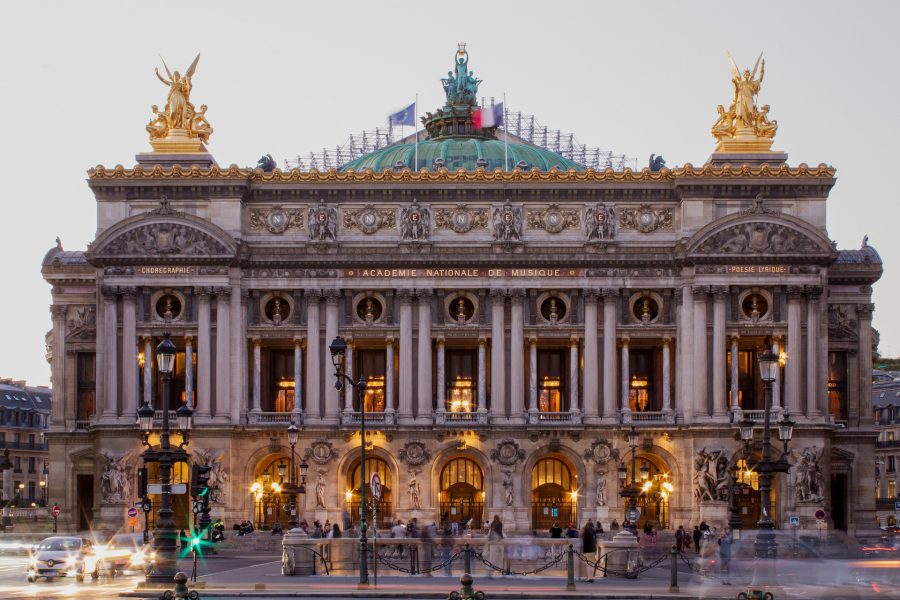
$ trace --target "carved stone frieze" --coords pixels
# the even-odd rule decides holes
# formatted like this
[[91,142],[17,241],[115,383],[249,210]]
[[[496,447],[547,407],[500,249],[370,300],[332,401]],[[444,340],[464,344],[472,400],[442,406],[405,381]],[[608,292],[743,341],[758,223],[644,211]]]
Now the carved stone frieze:
[[293,268],[253,268],[244,271],[244,276],[252,278],[333,278],[338,277],[338,271],[334,269],[315,269]]
[[591,444],[591,449],[585,451],[583,457],[586,462],[592,460],[599,465],[606,465],[610,460],[614,461],[618,460],[619,454],[618,449],[614,448],[611,442],[607,439],[597,438]]
[[67,321],[67,339],[74,340],[94,339],[96,332],[96,310],[94,306],[84,306],[74,307],[73,317]]
[[579,227],[580,220],[578,211],[571,209],[560,209],[557,204],[551,204],[543,210],[531,210],[527,211],[527,223],[529,229],[542,229],[550,233],[558,233],[566,229],[575,228]]
[[677,271],[673,268],[661,267],[624,268],[607,268],[587,269],[586,274],[590,277],[674,277]]
[[839,304],[833,304],[828,306],[828,334],[831,339],[837,339],[854,340],[858,339],[858,323],[853,313],[853,305]]
[[585,219],[584,224],[586,237],[588,241],[597,242],[610,241],[614,239],[616,232],[616,221],[614,208],[603,203],[599,203],[588,207],[585,212]]
[[509,199],[500,207],[495,207],[493,211],[492,222],[492,233],[495,240],[501,242],[517,242],[521,241],[522,231],[522,209],[511,205]]
[[506,439],[499,442],[495,449],[491,449],[490,454],[491,460],[505,466],[512,466],[519,462],[524,461],[526,457],[525,449],[521,449],[516,441],[512,439]]
[[369,235],[373,234],[383,228],[393,228],[396,224],[396,211],[393,209],[380,209],[371,204],[367,204],[362,208],[354,210],[346,209],[342,210],[342,225],[348,229],[358,228],[362,233]]
[[648,204],[643,204],[637,208],[621,208],[619,214],[619,226],[624,229],[633,229],[643,233],[648,233],[663,229],[671,229],[673,224],[673,217],[671,208],[654,208]]
[[740,255],[750,253],[771,255],[776,254],[792,254],[814,252],[820,249],[819,245],[813,240],[799,231],[778,223],[762,222],[744,223],[731,226],[711,236],[699,245],[696,252],[702,254],[723,254]]
[[309,447],[304,450],[304,459],[310,459],[320,465],[325,465],[339,457],[338,451],[333,446],[332,442],[321,439],[312,443]]
[[337,227],[337,210],[333,207],[328,207],[322,199],[318,205],[309,209],[307,221],[308,233],[310,241],[315,242],[331,242],[336,241]]
[[251,209],[250,214],[249,225],[251,229],[265,229],[271,233],[276,234],[280,234],[293,227],[295,228],[302,229],[304,224],[303,213],[303,209],[285,209],[278,204],[267,209]]
[[99,256],[169,256],[173,255],[202,256],[229,254],[228,249],[220,242],[205,232],[183,223],[151,223],[131,229],[120,235],[109,243],[99,252]]
[[439,229],[450,229],[457,233],[466,233],[476,228],[483,229],[487,227],[488,217],[488,213],[487,209],[481,208],[470,208],[465,204],[459,204],[453,209],[444,208],[435,210],[435,226]]
[[420,206],[415,198],[410,206],[402,208],[400,212],[400,239],[404,242],[426,242],[429,240],[431,231],[431,217],[429,208]]
[[399,453],[399,459],[411,466],[418,466],[430,460],[431,454],[424,443],[420,441],[415,440],[406,443]]

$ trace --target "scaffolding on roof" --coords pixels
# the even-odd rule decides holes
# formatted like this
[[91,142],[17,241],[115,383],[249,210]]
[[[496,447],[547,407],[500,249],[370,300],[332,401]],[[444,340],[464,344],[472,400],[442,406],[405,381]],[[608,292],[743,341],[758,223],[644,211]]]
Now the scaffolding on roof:
[[[636,159],[596,147],[589,147],[578,140],[572,133],[550,128],[540,123],[533,115],[507,110],[505,122],[499,129],[530,144],[556,153],[587,168],[620,171],[628,167],[636,169]],[[395,128],[389,126],[351,135],[343,144],[284,160],[287,170],[296,169],[301,171],[338,169],[363,156],[401,141],[405,136],[395,137]],[[482,106],[494,104],[495,98],[482,98]]]

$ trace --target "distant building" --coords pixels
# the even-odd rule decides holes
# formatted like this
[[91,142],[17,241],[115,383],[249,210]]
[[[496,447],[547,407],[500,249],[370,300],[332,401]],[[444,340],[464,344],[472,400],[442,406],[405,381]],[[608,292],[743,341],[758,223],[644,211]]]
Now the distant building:
[[875,371],[873,375],[872,402],[874,410],[875,428],[878,435],[875,454],[876,470],[876,479],[877,519],[881,525],[897,525],[896,502],[900,501],[898,494],[898,486],[897,465],[900,454],[900,372],[891,372]]
[[11,505],[19,507],[43,506],[46,502],[48,445],[44,435],[50,426],[51,404],[51,388],[26,386],[26,382],[0,378],[0,446],[0,451],[9,451],[10,468],[3,473],[2,498],[4,502],[10,499]]

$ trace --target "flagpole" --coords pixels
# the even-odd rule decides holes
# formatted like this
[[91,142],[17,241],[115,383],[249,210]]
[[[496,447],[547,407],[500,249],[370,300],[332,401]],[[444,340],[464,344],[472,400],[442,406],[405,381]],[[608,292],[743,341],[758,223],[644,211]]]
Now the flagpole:
[[508,113],[506,101],[506,96],[504,91],[503,98],[503,102],[504,120],[503,124],[504,128],[504,170],[509,170],[508,157]]
[[415,173],[418,169],[418,109],[418,93],[416,93],[415,100],[415,116],[414,120],[415,140],[415,163],[413,171]]

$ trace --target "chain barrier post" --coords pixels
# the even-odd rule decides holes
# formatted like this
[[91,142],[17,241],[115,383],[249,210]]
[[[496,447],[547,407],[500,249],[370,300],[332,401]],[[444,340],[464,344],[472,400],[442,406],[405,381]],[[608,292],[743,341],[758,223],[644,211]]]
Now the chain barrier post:
[[417,574],[416,565],[417,560],[416,559],[417,547],[410,545],[409,549],[410,569],[410,574],[413,575]]
[[573,544],[568,544],[567,561],[567,576],[566,591],[574,591],[576,590],[574,575],[574,555]]
[[677,569],[677,563],[678,553],[675,546],[673,545],[670,551],[670,585],[669,589],[670,593],[679,593]]
[[471,551],[470,547],[468,543],[466,543],[463,550],[464,556],[464,573],[471,574]]

